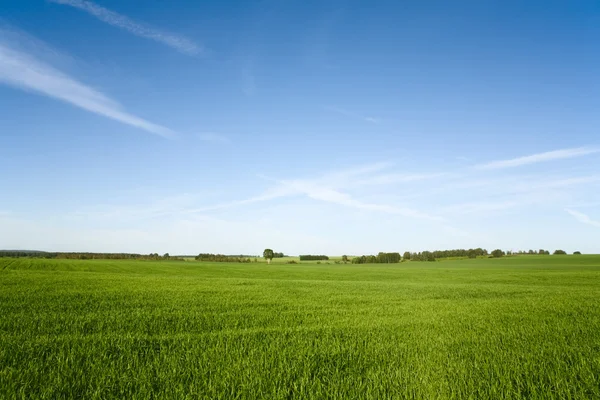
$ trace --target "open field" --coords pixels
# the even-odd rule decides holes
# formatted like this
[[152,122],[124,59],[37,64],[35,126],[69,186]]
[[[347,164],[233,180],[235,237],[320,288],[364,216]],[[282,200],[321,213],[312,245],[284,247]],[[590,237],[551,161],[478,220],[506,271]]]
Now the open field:
[[248,264],[137,261],[0,259],[0,399],[134,398],[255,398],[276,399],[373,398],[457,399],[506,398],[517,399],[600,398],[600,256],[526,256],[510,258],[382,265]]

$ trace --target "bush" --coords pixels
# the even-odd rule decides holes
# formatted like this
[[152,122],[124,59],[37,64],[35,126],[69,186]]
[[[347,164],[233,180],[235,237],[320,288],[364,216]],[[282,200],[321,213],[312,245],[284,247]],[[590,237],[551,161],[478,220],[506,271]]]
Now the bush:
[[493,251],[492,250],[491,254],[493,258],[499,258],[505,255],[504,251],[500,250],[502,249],[497,249]]
[[294,260],[289,260],[291,261],[287,261],[286,264],[297,264],[299,263]]
[[576,255],[580,255],[583,254],[579,251],[576,251],[572,254]]
[[556,255],[566,255],[567,253],[563,250],[555,250],[553,254]]

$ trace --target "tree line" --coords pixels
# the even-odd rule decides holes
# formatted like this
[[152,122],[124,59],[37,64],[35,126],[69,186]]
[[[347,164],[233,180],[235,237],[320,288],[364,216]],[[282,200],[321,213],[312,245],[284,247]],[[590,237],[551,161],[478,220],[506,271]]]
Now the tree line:
[[[402,256],[397,252],[387,253],[381,252],[376,255],[365,255],[353,257],[350,263],[357,264],[390,263],[397,263],[403,261],[435,261],[439,259],[462,258],[479,258],[483,257],[494,258],[498,258],[506,256],[527,255],[549,255],[550,251],[541,249],[537,251],[532,250],[526,251],[511,252],[511,251],[506,252],[500,249],[496,249],[490,252],[482,248],[477,248],[473,249],[460,249],[412,252],[404,252]],[[556,250],[551,254],[558,255],[563,255],[568,254],[563,250]],[[343,261],[346,262],[349,258],[343,255]],[[573,254],[578,255],[582,253],[576,250]]]
[[352,258],[351,263],[356,264],[385,263],[397,263],[403,261],[434,261],[437,259],[463,257],[474,258],[479,257],[488,256],[488,251],[481,248],[475,249],[463,249],[443,250],[433,251],[411,252],[404,252],[402,256],[397,252],[392,252],[388,253],[384,252],[380,252],[376,255],[363,255]]
[[[434,261],[438,259],[457,258],[470,258],[485,257],[498,258],[506,256],[533,255],[549,255],[550,251],[544,249],[523,251],[504,251],[500,249],[496,249],[491,252],[481,248],[461,249],[413,252],[404,252],[402,256],[397,252],[381,252],[376,255],[368,255],[356,256],[351,258],[345,255],[341,258],[343,263],[350,262],[354,264],[379,263],[397,263],[403,261]],[[160,255],[156,253],[145,254],[129,253],[104,253],[82,252],[48,252],[28,250],[0,250],[0,257],[26,257],[56,259],[78,259],[82,260],[95,259],[153,260],[185,261],[181,256],[171,256],[167,253]],[[201,253],[194,258],[199,261],[228,262],[249,263],[258,261],[255,256],[213,254],[209,253]],[[329,257],[325,255],[300,255],[300,261],[328,261]],[[266,249],[262,256],[269,261],[273,258],[281,258],[286,257],[283,252],[274,252],[270,249]],[[560,249],[553,251],[553,255],[567,255],[566,251]],[[581,255],[580,251],[576,251],[572,254]]]
[[300,261],[324,261],[329,260],[329,257],[325,255],[300,255],[299,258]]
[[373,255],[364,255],[352,258],[351,263],[356,264],[384,263],[397,263],[401,261],[401,257],[400,253],[396,252],[388,253],[383,252],[379,252],[377,256]]
[[250,258],[247,257],[231,256],[221,254],[201,253],[195,257],[195,260],[199,261],[222,262],[229,262],[248,263],[252,262]]
[[0,257],[12,257],[16,258],[21,257],[27,257],[51,259],[78,259],[82,260],[101,259],[114,259],[137,260],[159,260],[180,261],[184,261],[183,258],[175,256],[170,256],[168,252],[161,256],[157,253],[151,253],[147,255],[132,253],[103,253],[81,252],[52,252],[30,251],[0,251]]
[[[531,249],[527,251],[522,250],[514,251],[508,251],[507,250],[506,255],[550,255],[550,251],[542,249],[537,250],[531,250]],[[562,250],[557,250],[553,253],[556,254],[568,254]]]

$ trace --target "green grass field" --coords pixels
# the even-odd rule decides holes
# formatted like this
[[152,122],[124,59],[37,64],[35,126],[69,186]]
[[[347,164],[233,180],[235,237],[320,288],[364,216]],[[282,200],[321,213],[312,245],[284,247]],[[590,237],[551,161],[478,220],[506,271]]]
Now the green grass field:
[[436,399],[600,399],[600,256],[528,256],[522,257],[388,265],[244,264],[133,261],[0,259],[0,399],[95,399],[118,398],[130,399],[261,398],[267,399],[386,398]]

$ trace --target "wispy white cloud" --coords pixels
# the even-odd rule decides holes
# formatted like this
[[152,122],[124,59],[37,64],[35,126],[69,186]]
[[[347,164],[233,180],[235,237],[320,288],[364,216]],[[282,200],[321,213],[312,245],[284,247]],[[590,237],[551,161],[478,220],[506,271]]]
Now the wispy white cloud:
[[524,203],[513,200],[504,200],[506,201],[492,202],[472,202],[452,205],[444,208],[443,211],[451,213],[462,214],[467,214],[497,211],[504,210],[524,205]]
[[82,0],[48,0],[51,2],[59,4],[71,6],[86,12],[94,16],[103,22],[127,31],[137,36],[153,40],[166,45],[182,53],[190,55],[197,55],[202,53],[203,49],[191,40],[181,36],[169,33],[153,28],[144,25],[144,24],[134,21],[128,17],[112,11],[90,1]]
[[585,147],[580,147],[578,148],[574,148],[551,151],[512,159],[495,161],[488,163],[477,165],[474,167],[477,169],[496,169],[511,168],[526,165],[557,160],[579,157],[600,152],[600,149]]
[[600,227],[600,221],[596,221],[592,219],[587,215],[583,213],[570,209],[565,209],[565,211],[575,218],[577,220],[582,223],[597,227]]
[[528,185],[522,185],[521,188],[526,189],[546,189],[559,188],[578,185],[587,184],[596,182],[600,182],[600,175],[591,175],[593,176],[572,177],[559,179],[550,179],[546,182]]
[[305,196],[311,199],[344,206],[351,208],[380,212],[413,218],[434,221],[443,221],[443,218],[426,213],[412,208],[361,201],[349,194],[341,191],[342,188],[355,186],[357,182],[368,181],[365,176],[389,167],[390,163],[382,162],[355,168],[328,173],[314,179],[302,179],[280,180],[264,178],[274,182],[275,186],[271,187],[260,195],[243,200],[230,202],[192,210],[192,212],[202,212],[227,208],[293,196]]
[[434,179],[439,178],[451,176],[446,173],[418,174],[395,174],[385,174],[373,176],[366,179],[356,181],[355,184],[358,185],[384,185],[398,183],[403,183]]
[[[388,169],[393,166],[393,163],[385,161],[365,165],[361,165],[356,167],[325,173],[322,176],[311,179],[316,183],[326,186],[336,188],[342,188],[357,184],[367,176],[372,177],[376,173]],[[272,180],[277,182],[279,180]]]
[[443,221],[441,217],[434,216],[411,208],[403,207],[397,207],[392,205],[382,204],[378,204],[363,202],[354,198],[350,195],[334,189],[326,187],[314,182],[297,180],[299,181],[282,181],[281,184],[285,187],[289,188],[291,193],[296,193],[303,194],[313,199],[359,209],[382,212],[390,214],[394,214],[414,218],[435,221]]
[[586,201],[582,202],[574,203],[568,206],[568,208],[583,208],[598,207],[600,206],[600,202],[596,201],[587,202]]
[[0,83],[23,90],[36,92],[68,103],[91,112],[164,137],[172,137],[176,135],[171,129],[148,121],[125,111],[117,102],[98,91],[80,82],[32,55],[25,52],[18,48],[14,48],[14,41],[8,39],[14,37],[14,32],[6,32],[0,29]]
[[[496,212],[531,206],[552,206],[563,207],[566,202],[571,202],[578,192],[578,187],[586,187],[596,182],[600,182],[600,176],[568,177],[570,178],[546,176],[542,179],[538,176],[512,177],[500,179],[493,179],[469,188],[469,200],[461,203],[443,206],[440,210],[443,215],[447,213],[454,214],[471,214],[478,213],[485,215]],[[447,190],[461,188],[460,184],[458,183],[441,189]],[[435,192],[429,192],[430,197]]]
[[213,211],[217,211],[250,204],[263,202],[280,198],[296,195],[299,193],[284,187],[276,187],[267,190],[260,195],[241,200],[236,200],[213,205],[187,209],[182,213],[187,214],[201,214]]
[[197,135],[200,140],[207,142],[226,144],[230,143],[231,142],[229,138],[220,134],[215,133],[211,132],[207,132],[205,133],[201,133]]
[[356,119],[360,119],[364,121],[369,123],[378,124],[382,122],[382,119],[371,116],[367,116],[352,112],[340,107],[334,106],[325,106],[324,109],[330,111],[349,117]]
[[[319,176],[308,180],[310,182],[316,185],[326,186],[332,188],[339,189],[357,185],[362,185],[364,182],[371,181],[364,176],[376,177],[375,173],[389,168],[393,166],[393,163],[389,162],[377,162],[375,163],[334,171],[326,172]],[[278,185],[281,183],[281,180],[268,177],[264,175],[259,175],[260,178],[274,183]],[[295,179],[292,181],[308,181]]]

